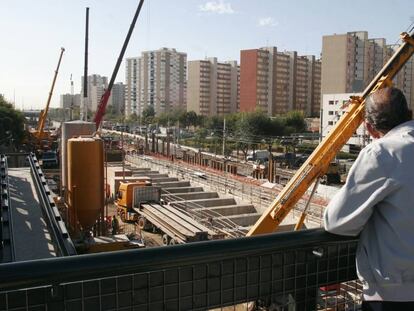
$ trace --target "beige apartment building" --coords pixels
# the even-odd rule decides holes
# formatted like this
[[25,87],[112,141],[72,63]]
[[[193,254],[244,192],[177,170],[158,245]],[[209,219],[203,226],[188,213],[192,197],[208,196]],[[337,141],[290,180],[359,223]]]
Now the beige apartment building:
[[296,110],[304,111],[305,116],[315,116],[319,114],[320,96],[320,74],[321,62],[313,56],[299,56],[296,51],[288,52],[278,52],[276,47],[268,47],[260,49],[245,50],[241,50],[240,88],[240,111],[253,111],[258,108],[266,112],[270,115],[284,114],[289,111]]
[[[368,31],[357,31],[344,34],[336,34],[323,37],[322,52],[322,94],[349,93],[362,92],[364,88],[368,85],[395,51],[395,47],[386,44],[385,38],[368,38]],[[413,57],[406,64],[394,80],[395,86],[401,88],[406,96],[412,108],[414,107],[414,85],[413,76],[414,74]]]
[[173,109],[186,109],[186,89],[187,57],[186,53],[178,52],[174,49],[162,48],[158,50],[142,52],[141,57],[127,59],[126,64],[126,85],[125,108],[125,115],[128,116],[134,113],[140,116],[144,109],[149,106],[154,107],[155,113],[159,114],[163,112],[167,112]]
[[187,111],[193,111],[200,115],[208,116],[219,115],[224,115],[236,112],[238,107],[238,91],[239,69],[236,61],[226,62],[218,62],[216,58],[209,58],[205,60],[188,61],[187,105]]

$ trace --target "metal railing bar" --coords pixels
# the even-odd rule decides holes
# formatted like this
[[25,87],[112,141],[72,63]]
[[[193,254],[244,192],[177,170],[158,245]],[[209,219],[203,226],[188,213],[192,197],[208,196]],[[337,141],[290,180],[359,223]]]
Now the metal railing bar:
[[342,237],[328,233],[321,229],[314,229],[294,232],[278,233],[252,237],[222,240],[218,240],[152,248],[93,254],[77,256],[50,258],[30,261],[0,264],[0,291],[7,289],[31,287],[46,285],[52,282],[69,282],[81,280],[108,277],[123,274],[136,273],[207,262],[212,261],[216,262],[221,260],[279,252],[291,249],[306,249],[320,247],[324,244],[328,244],[356,242],[358,238],[352,237]]
[[58,251],[58,256],[70,256],[76,254],[76,249],[70,237],[67,233],[66,225],[64,223],[60,215],[55,215],[57,210],[54,202],[50,195],[50,191],[38,162],[34,154],[30,154],[28,157],[32,176],[35,184],[35,187],[38,193],[43,214]]

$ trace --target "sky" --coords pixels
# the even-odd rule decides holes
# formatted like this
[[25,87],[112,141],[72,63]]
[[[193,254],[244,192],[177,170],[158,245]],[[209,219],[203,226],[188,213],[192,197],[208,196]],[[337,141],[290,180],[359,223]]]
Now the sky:
[[[254,0],[146,0],[133,32],[125,57],[139,57],[142,51],[158,49],[162,47],[175,48],[181,52],[186,52],[188,61],[209,57],[216,57],[221,61],[240,59],[240,50],[257,48],[265,46],[275,46],[280,50],[298,51],[301,56],[311,54],[321,56],[322,36],[362,30],[368,31],[369,38],[386,38],[388,44],[394,44],[399,38],[399,33],[406,30],[414,20],[414,6],[412,0]],[[89,74],[98,74],[110,77],[139,1],[132,0],[0,0],[0,92],[19,109],[39,109],[45,106],[62,46],[65,50],[51,103],[51,107],[59,107],[59,94],[70,93],[70,77],[72,73],[76,92],[80,92],[83,69],[85,25],[85,8],[90,6],[89,53]],[[125,82],[125,65],[123,61],[117,76],[116,82]]]

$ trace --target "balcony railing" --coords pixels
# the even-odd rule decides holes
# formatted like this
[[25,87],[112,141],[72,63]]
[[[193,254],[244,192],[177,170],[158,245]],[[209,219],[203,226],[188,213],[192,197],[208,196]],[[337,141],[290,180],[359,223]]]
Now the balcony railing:
[[318,229],[243,238],[194,243],[173,246],[84,255],[4,264],[0,265],[0,310],[205,310],[228,307],[232,310],[321,310],[358,310],[360,288],[355,280],[355,255],[357,239],[332,235]]

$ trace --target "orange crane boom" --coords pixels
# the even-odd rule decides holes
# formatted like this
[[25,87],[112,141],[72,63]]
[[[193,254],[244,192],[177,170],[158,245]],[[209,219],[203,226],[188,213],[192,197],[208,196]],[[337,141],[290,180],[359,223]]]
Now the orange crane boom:
[[[410,58],[414,52],[414,31],[410,35],[402,32],[401,36],[403,43],[377,75],[365,89],[360,97],[351,97],[346,113],[340,119],[335,126],[323,140],[280,193],[275,200],[267,209],[256,223],[246,235],[249,236],[273,232],[279,225],[294,207],[312,183],[325,174],[329,167],[329,165],[337,153],[353,134],[361,124],[364,118],[365,101],[368,96],[379,89],[392,85],[392,80],[403,66]],[[305,217],[305,213],[301,218],[296,228],[300,228],[303,223]]]
[[41,110],[38,123],[38,126],[35,133],[35,137],[41,140],[44,136],[44,127],[48,113],[48,111],[53,92],[55,84],[62,58],[65,49],[62,47],[57,67],[55,71],[54,77],[52,83],[45,109]]

